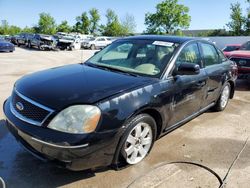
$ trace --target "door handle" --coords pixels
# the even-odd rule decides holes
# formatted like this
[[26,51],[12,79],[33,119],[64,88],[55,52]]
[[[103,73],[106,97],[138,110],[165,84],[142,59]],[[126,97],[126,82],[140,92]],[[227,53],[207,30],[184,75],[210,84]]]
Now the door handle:
[[198,81],[195,85],[198,87],[202,87],[206,85],[206,81]]

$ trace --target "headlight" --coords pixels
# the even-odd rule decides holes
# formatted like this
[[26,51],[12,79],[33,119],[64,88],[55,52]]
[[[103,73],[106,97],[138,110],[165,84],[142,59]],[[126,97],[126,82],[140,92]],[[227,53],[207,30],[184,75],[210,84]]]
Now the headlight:
[[49,128],[63,132],[70,133],[78,134],[85,133],[89,133],[95,131],[97,125],[99,121],[101,113],[99,108],[95,106],[87,105],[76,105],[67,108],[62,111],[57,115],[54,118],[49,124],[48,127]]

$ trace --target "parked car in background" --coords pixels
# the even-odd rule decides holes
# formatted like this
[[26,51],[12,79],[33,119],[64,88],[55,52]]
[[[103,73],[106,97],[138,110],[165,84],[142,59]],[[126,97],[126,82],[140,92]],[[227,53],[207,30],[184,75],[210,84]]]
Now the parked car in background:
[[10,36],[10,42],[15,45],[17,45],[17,35],[13,35],[15,36]]
[[33,37],[28,40],[28,45],[26,45],[30,48],[35,47],[39,49],[40,50],[50,50],[55,49],[57,44],[56,40],[53,36],[49,35],[37,34],[36,33]]
[[110,37],[94,37],[96,38],[92,38],[89,40],[84,42],[83,45],[84,48],[89,49],[95,50],[96,49],[101,49],[112,43],[112,41]]
[[247,41],[247,42],[241,45],[240,50],[243,50],[250,51],[250,41]]
[[238,78],[243,79],[248,79],[250,82],[250,51],[246,50],[240,50],[236,51],[230,52],[230,55],[229,53],[228,58],[236,63],[238,68]]
[[15,83],[12,94],[4,103],[4,113],[7,119],[7,126],[10,131],[23,146],[37,157],[73,170],[80,170],[109,165],[118,165],[122,163],[137,164],[147,156],[156,140],[165,134],[179,127],[212,107],[216,111],[223,111],[234,94],[236,75],[232,72],[233,62],[227,59],[217,47],[206,41],[192,38],[161,36],[137,36],[117,40],[107,47],[96,54],[84,63],[54,68],[24,76]]
[[229,53],[230,52],[238,50],[241,48],[241,44],[229,44],[227,45],[222,49],[223,53],[227,56]]
[[17,46],[19,46],[23,45],[28,46],[28,41],[30,41],[30,39],[34,37],[34,34],[26,33],[22,33],[16,36],[16,40]]
[[15,51],[15,47],[14,44],[11,43],[7,41],[2,38],[0,38],[0,52],[11,52]]

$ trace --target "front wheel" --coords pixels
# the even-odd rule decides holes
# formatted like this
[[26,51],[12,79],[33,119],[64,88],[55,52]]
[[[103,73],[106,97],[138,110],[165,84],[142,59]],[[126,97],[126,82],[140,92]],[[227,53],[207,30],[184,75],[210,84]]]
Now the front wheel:
[[142,114],[137,116],[134,119],[128,123],[128,128],[124,135],[123,143],[121,151],[121,153],[123,157],[128,164],[136,164],[143,160],[147,155],[150,151],[153,145],[155,140],[156,126],[155,120],[150,116],[146,114]]
[[226,84],[223,88],[220,96],[215,106],[214,107],[215,111],[223,111],[226,107],[228,103],[230,97],[231,87],[229,83],[226,83]]

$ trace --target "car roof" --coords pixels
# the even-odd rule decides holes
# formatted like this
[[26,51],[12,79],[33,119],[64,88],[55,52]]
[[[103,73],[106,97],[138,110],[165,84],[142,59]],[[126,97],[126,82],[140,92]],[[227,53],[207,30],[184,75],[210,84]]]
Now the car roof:
[[138,35],[140,36],[136,36],[126,37],[121,39],[117,39],[120,41],[121,40],[146,40],[163,41],[176,43],[180,43],[181,44],[188,41],[195,40],[201,40],[193,37],[185,37],[175,36],[159,35]]

